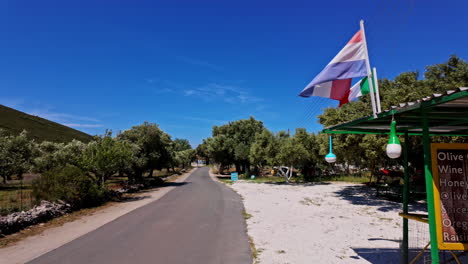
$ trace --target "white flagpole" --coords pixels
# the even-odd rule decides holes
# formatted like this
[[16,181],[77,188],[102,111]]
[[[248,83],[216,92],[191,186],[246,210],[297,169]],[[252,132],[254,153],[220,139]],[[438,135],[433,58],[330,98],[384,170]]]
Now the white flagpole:
[[375,81],[376,98],[377,106],[377,112],[380,113],[382,112],[381,107],[380,97],[379,88],[377,73],[375,66],[373,69],[373,78]]
[[373,85],[372,78],[371,74],[372,75],[369,58],[368,52],[366,39],[365,35],[364,24],[364,20],[361,20],[360,23],[360,28],[362,32],[362,35],[364,44],[366,60],[366,64],[367,74],[369,82],[370,93],[371,97],[372,108],[374,117],[377,117],[376,110],[375,99]]

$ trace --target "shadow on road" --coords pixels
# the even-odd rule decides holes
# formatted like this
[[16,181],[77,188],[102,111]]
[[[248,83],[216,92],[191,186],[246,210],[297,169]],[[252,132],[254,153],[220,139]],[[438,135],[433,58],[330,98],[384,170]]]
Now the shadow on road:
[[192,183],[190,182],[166,182],[162,184],[161,187],[167,187],[176,186],[174,187],[182,186]]
[[147,199],[152,197],[149,195],[145,195],[143,196],[138,196],[128,197],[122,198],[119,202],[123,203],[137,201]]
[[330,185],[332,183],[326,182],[304,182],[292,182],[288,183],[284,182],[264,182],[265,184],[278,185],[295,186],[309,187],[316,186],[326,185]]

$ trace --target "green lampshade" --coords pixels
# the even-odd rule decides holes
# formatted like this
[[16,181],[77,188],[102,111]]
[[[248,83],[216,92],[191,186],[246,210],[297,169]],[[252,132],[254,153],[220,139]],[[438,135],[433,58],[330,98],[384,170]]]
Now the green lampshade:
[[396,131],[396,121],[393,120],[391,123],[390,133],[390,137],[388,143],[389,144],[401,144],[397,136]]
[[391,123],[390,132],[390,136],[386,149],[387,156],[393,159],[397,158],[401,156],[401,144],[397,136],[396,131],[396,121],[393,120]]

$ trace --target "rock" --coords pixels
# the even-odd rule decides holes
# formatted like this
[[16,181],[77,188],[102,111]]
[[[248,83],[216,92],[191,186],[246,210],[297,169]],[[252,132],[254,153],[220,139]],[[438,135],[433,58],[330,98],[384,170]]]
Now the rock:
[[39,205],[27,211],[18,212],[5,216],[0,216],[0,235],[6,235],[14,233],[29,226],[47,221],[55,217],[65,214],[71,210],[71,206],[63,201],[59,201],[54,203],[47,201],[41,201]]

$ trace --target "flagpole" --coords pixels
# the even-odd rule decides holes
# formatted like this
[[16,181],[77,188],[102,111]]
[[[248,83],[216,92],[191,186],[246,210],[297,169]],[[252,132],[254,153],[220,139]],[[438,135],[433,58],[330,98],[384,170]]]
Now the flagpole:
[[368,52],[366,39],[365,35],[364,24],[364,20],[360,20],[360,28],[362,32],[363,41],[365,50],[366,62],[366,66],[368,78],[368,79],[372,81],[367,82],[369,83],[369,84],[371,99],[373,114],[374,117],[377,117],[376,110],[374,91],[373,86],[372,75],[369,58]]
[[379,88],[377,73],[375,66],[373,69],[373,80],[375,80],[376,99],[377,105],[377,111],[378,113],[382,112],[381,107],[380,97]]

